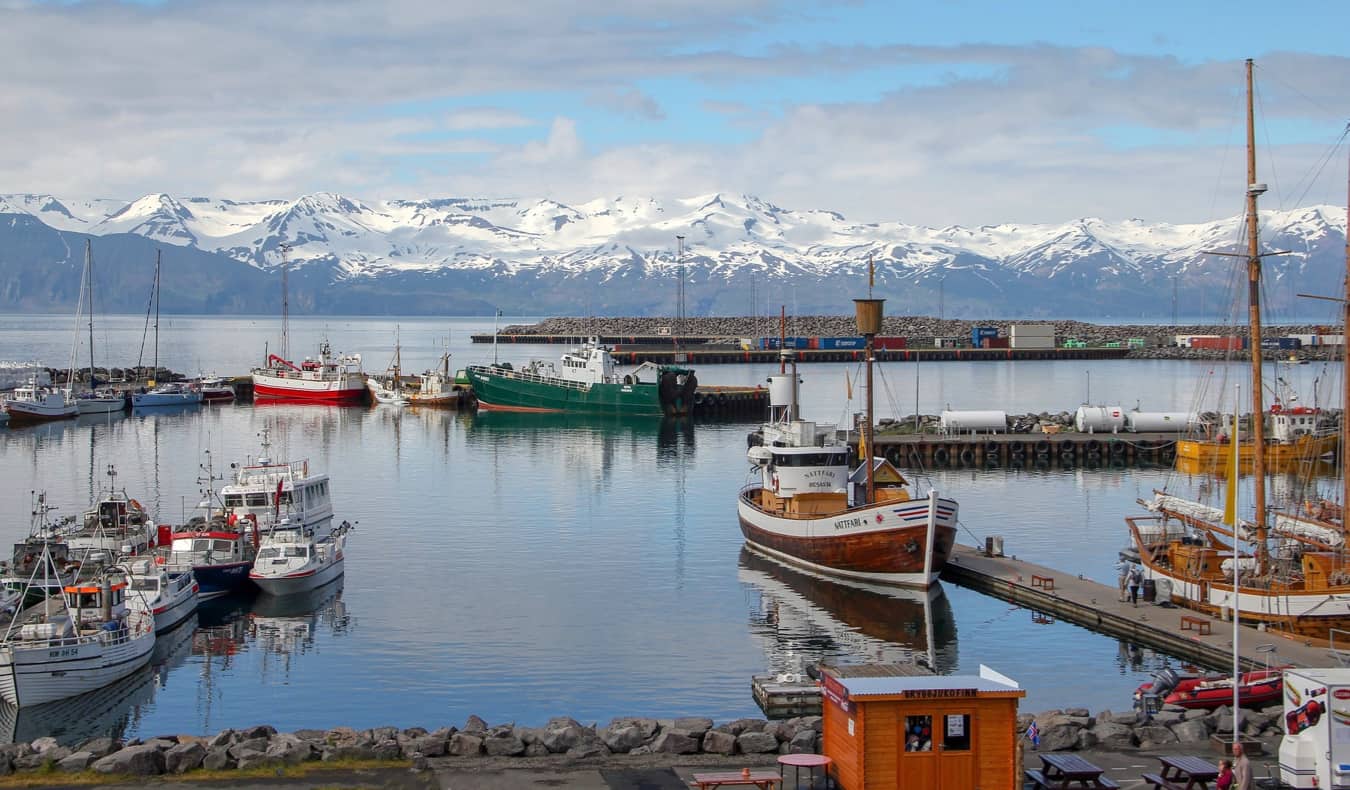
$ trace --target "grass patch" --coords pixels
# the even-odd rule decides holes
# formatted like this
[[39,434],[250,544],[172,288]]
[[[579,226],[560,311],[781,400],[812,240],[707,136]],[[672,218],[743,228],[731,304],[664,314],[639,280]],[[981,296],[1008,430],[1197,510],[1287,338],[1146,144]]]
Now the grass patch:
[[[58,786],[81,786],[131,784],[152,784],[158,781],[227,783],[250,779],[286,778],[291,779],[332,772],[348,772],[368,770],[410,769],[411,760],[341,759],[327,762],[312,761],[290,766],[272,765],[261,765],[242,770],[236,769],[211,770],[199,769],[182,774],[169,774],[149,777],[117,774],[104,774],[88,770],[80,772],[64,772],[49,764],[38,770],[20,772],[0,778],[0,788],[29,788]],[[349,785],[332,785],[331,787],[349,790]]]

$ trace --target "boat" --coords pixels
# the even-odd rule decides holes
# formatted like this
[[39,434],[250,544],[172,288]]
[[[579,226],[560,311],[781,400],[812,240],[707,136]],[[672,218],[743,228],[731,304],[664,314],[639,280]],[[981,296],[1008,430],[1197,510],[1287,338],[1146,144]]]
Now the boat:
[[[796,357],[788,352],[791,373],[769,377],[770,419],[751,440],[752,481],[741,489],[738,499],[739,522],[746,542],[757,551],[818,572],[863,581],[923,588],[933,585],[951,553],[955,540],[958,506],[955,500],[940,498],[934,489],[919,497],[911,495],[908,480],[887,460],[863,451],[864,459],[853,469],[849,462],[849,448],[833,425],[822,425],[799,418]],[[883,299],[856,299],[859,332],[867,339],[867,408],[861,447],[873,448],[872,340],[880,327]]]
[[[1298,513],[1277,515],[1272,520],[1266,501],[1267,446],[1263,419],[1251,420],[1251,469],[1254,480],[1254,512],[1248,520],[1238,518],[1234,501],[1222,511],[1162,494],[1142,503],[1151,513],[1124,519],[1146,579],[1153,580],[1159,598],[1216,616],[1237,611],[1238,618],[1307,637],[1328,639],[1333,630],[1350,628],[1350,566],[1344,552],[1345,522],[1329,509],[1319,509],[1313,517]],[[1257,198],[1266,188],[1256,181],[1251,61],[1247,60],[1248,187],[1246,191],[1247,252],[1252,327],[1260,328],[1261,253],[1257,231]],[[1254,330],[1251,345],[1252,414],[1264,415],[1260,332]],[[1350,246],[1346,254],[1346,286],[1343,323],[1350,327]],[[1234,499],[1240,471],[1240,456],[1228,473],[1228,493]],[[1342,462],[1342,502],[1350,501],[1350,478]],[[1342,459],[1350,458],[1350,431],[1340,433]],[[1350,376],[1343,376],[1342,408],[1350,404]],[[1236,415],[1231,435],[1239,441]],[[1242,550],[1243,541],[1253,544],[1250,551]]]
[[449,368],[450,355],[448,351],[442,354],[437,368],[427,370],[418,375],[416,383],[404,389],[404,395],[410,405],[419,406],[448,408],[457,406],[466,394],[466,389],[457,383]]
[[[19,708],[60,700],[101,688],[131,674],[147,664],[155,643],[154,616],[128,607],[126,599],[128,585],[125,574],[112,567],[102,569],[95,577],[77,581],[64,587],[62,596],[50,597],[23,612],[11,621],[0,641],[0,698]],[[46,549],[33,579],[58,570]]]
[[[94,366],[93,297],[93,269],[91,240],[86,239],[84,276],[82,280],[81,305],[85,303],[87,293],[88,313],[87,321],[89,344],[88,390],[76,393],[77,414],[103,414],[120,412],[126,408],[126,398],[120,393],[107,389],[99,389]],[[69,381],[74,382],[72,359],[72,374]]]
[[99,563],[110,565],[123,558],[147,554],[154,546],[158,537],[158,529],[141,504],[116,487],[116,468],[110,464],[106,470],[108,484],[89,509],[84,512],[80,520],[60,527],[60,539],[67,545],[71,558],[86,564]]
[[129,606],[134,609],[151,614],[154,619],[156,634],[170,631],[196,612],[198,604],[198,587],[191,568],[177,568],[153,561],[149,558],[142,558],[130,563],[128,568],[131,590],[140,594],[129,597]]
[[298,366],[289,360],[288,274],[289,264],[285,257],[287,246],[283,244],[282,279],[282,332],[280,354],[268,354],[263,366],[255,368],[251,371],[255,399],[266,399],[337,405],[364,403],[367,396],[366,377],[361,370],[361,358],[359,354],[338,355],[332,352],[329,342],[325,339],[319,343],[317,357],[306,357]]
[[[153,378],[132,395],[131,400],[133,409],[194,405],[202,402],[202,393],[191,384],[179,382],[169,382],[156,385]],[[158,343],[160,276],[161,266],[160,254],[157,250],[151,297],[154,313],[154,323],[153,332],[154,344],[153,371],[158,371]],[[147,324],[150,318],[150,313],[147,309]]]
[[[207,451],[207,462],[201,466],[206,476],[198,479],[203,487],[204,498],[186,524],[168,530],[169,534],[157,551],[157,558],[169,567],[191,569],[198,586],[200,600],[205,601],[220,597],[246,586],[260,540],[257,514],[246,510],[241,516],[225,506],[224,499],[212,489],[218,479],[212,467],[210,451]],[[264,481],[251,486],[246,482],[242,488],[231,491],[231,500],[241,507],[250,494],[265,494],[260,489],[271,485],[271,495],[275,500],[275,487]]]
[[[46,492],[34,493],[30,517],[30,533],[24,540],[14,544],[10,562],[0,564],[0,610],[9,612],[31,606],[50,596],[59,596],[63,585],[73,580],[78,572],[79,562],[69,557],[69,547],[60,540],[60,526],[49,518],[56,507],[46,503]],[[49,554],[56,571],[42,574],[40,564],[45,554]]]
[[400,346],[396,337],[396,344],[393,358],[383,377],[371,376],[367,378],[366,385],[373,400],[377,403],[400,406],[409,404],[409,400],[405,394],[400,367]]
[[190,383],[182,382],[171,382],[157,385],[142,392],[133,393],[132,398],[133,409],[142,409],[154,407],[168,407],[192,405],[200,404],[203,400],[203,393]]
[[324,586],[338,579],[344,572],[344,551],[346,536],[354,526],[346,520],[326,535],[318,535],[311,529],[304,528],[286,517],[277,522],[263,536],[254,565],[248,577],[266,594],[272,596],[284,596],[307,592]]
[[[1159,704],[1173,705],[1189,709],[1210,710],[1233,703],[1232,676],[1218,673],[1196,674],[1181,674],[1170,668],[1165,668],[1154,673],[1152,681],[1140,684],[1134,693],[1134,704],[1137,709],[1145,710],[1147,698],[1151,695],[1157,698]],[[1241,673],[1238,692],[1240,707],[1257,709],[1276,704],[1283,698],[1283,668],[1266,668]]]
[[196,385],[202,396],[202,401],[210,403],[225,402],[232,402],[236,396],[232,383],[223,377],[213,376],[201,378]]
[[626,374],[620,374],[610,349],[593,337],[583,345],[563,354],[558,365],[546,360],[533,360],[516,371],[510,364],[470,365],[466,372],[480,408],[489,410],[678,416],[687,414],[692,406],[697,386],[696,376],[691,369],[679,366],[644,363]]
[[262,532],[269,531],[272,523],[281,519],[284,511],[291,524],[322,537],[332,528],[333,513],[327,473],[311,473],[307,460],[274,462],[270,456],[270,430],[260,431],[262,451],[259,457],[236,466],[234,480],[220,489],[219,496],[226,523],[235,525],[242,535],[247,521],[247,539],[253,541],[255,527]]
[[35,374],[25,385],[15,388],[11,395],[3,400],[3,408],[7,412],[12,423],[36,422],[69,419],[78,416],[78,407],[70,389],[39,385]]

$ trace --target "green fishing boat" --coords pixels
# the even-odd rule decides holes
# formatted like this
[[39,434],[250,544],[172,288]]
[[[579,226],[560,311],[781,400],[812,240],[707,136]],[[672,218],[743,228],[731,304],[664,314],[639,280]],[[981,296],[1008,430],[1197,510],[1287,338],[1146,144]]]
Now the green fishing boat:
[[559,363],[542,360],[532,361],[517,371],[507,364],[469,366],[466,371],[480,409],[526,412],[554,412],[664,416],[686,415],[692,406],[697,383],[693,370],[683,367],[646,363],[620,375],[609,349],[593,338],[583,346],[563,355]]

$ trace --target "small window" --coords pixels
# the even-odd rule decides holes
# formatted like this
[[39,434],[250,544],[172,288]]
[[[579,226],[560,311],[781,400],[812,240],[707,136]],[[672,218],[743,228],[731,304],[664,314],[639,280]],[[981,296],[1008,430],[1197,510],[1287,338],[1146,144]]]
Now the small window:
[[943,743],[943,751],[969,751],[971,747],[970,738],[970,714],[948,714],[944,716]]
[[233,549],[233,542],[226,540],[214,540],[214,551],[227,554],[231,553]]
[[268,504],[268,495],[265,493],[250,493],[246,495],[246,504],[250,507],[266,507]]
[[932,717],[927,715],[912,716],[905,717],[906,726],[905,731],[905,752],[932,752]]
[[274,559],[280,556],[280,549],[273,547],[264,548],[257,554],[257,559],[260,560]]
[[242,507],[244,504],[244,498],[242,494],[226,494],[224,498],[224,503],[227,508]]

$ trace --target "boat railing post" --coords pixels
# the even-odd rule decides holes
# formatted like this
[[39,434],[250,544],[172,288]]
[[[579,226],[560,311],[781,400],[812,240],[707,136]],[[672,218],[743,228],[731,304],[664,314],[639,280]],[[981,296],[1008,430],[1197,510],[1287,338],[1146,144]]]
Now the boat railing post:
[[930,586],[933,560],[935,549],[934,543],[936,531],[937,509],[938,496],[937,491],[930,489],[929,494],[926,546],[924,565],[924,587]]

